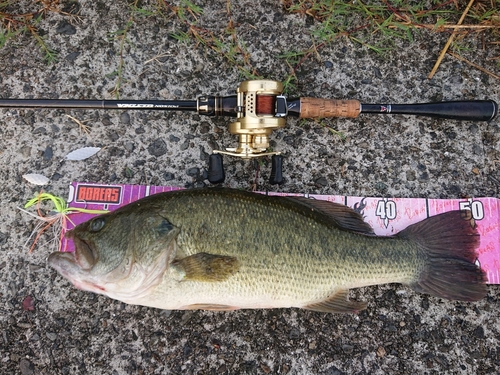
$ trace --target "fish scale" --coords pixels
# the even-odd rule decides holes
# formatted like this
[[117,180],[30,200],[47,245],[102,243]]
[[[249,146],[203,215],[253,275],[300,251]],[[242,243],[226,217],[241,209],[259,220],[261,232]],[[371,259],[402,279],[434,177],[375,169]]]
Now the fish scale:
[[[102,272],[108,268],[98,262],[110,259],[130,259],[131,267],[120,276],[116,270],[113,274],[114,280],[94,272],[82,270],[67,256],[50,255],[49,263],[78,286],[91,284],[99,287],[101,293],[125,302],[167,309],[205,309],[224,310],[248,308],[302,307],[320,311],[342,312],[362,310],[364,304],[346,301],[348,289],[386,283],[404,283],[420,291],[452,299],[476,300],[486,294],[484,273],[472,263],[479,240],[477,233],[468,220],[463,220],[460,212],[448,213],[411,226],[396,236],[379,238],[354,210],[334,203],[292,198],[266,196],[237,190],[211,188],[163,193],[145,198],[101,217],[105,224],[102,230],[91,232],[92,224],[84,223],[69,232],[69,237],[75,239],[77,254],[87,252],[87,259],[94,259],[96,269]],[[452,274],[460,271],[458,280],[463,279],[463,285],[450,284],[446,271]],[[128,242],[125,250],[114,243],[118,234]],[[149,284],[136,285],[144,278]],[[150,270],[147,276],[140,273]],[[443,230],[433,230],[441,225]]]

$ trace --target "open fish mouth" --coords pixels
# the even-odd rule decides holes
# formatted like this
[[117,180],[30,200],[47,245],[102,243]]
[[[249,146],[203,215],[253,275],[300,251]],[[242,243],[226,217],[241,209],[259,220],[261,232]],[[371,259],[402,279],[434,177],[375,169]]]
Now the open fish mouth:
[[79,267],[76,261],[75,252],[62,252],[58,251],[53,253],[49,256],[47,261],[50,266],[55,269],[65,277],[70,278],[75,272],[79,270]]
[[76,288],[83,290],[91,291],[97,293],[102,293],[104,289],[89,278],[89,271],[95,263],[92,248],[86,241],[71,236],[75,243],[75,252],[62,252],[58,251],[50,254],[47,261],[49,265],[62,275],[62,276],[71,281]]
[[90,243],[75,236],[72,238],[75,244],[74,259],[76,262],[82,269],[87,270],[93,267],[96,262],[95,252],[92,247]]
[[58,251],[51,254],[48,259],[48,264],[63,274],[67,274],[73,271],[77,268],[83,270],[90,270],[95,265],[96,261],[95,251],[90,243],[75,236],[68,232],[67,237],[74,241],[75,251],[65,252]]

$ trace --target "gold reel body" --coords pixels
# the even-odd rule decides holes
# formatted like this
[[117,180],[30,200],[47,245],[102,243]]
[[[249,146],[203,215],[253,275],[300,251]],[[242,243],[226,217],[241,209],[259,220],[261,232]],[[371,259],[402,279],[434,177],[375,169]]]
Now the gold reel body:
[[229,132],[239,136],[239,143],[237,148],[228,148],[224,151],[214,150],[214,153],[220,153],[240,157],[246,159],[268,155],[275,155],[280,152],[266,152],[269,147],[269,136],[274,129],[285,127],[285,119],[286,113],[277,112],[277,104],[279,100],[286,100],[281,96],[283,89],[282,82],[269,80],[252,80],[242,82],[237,90],[237,120],[229,125]]

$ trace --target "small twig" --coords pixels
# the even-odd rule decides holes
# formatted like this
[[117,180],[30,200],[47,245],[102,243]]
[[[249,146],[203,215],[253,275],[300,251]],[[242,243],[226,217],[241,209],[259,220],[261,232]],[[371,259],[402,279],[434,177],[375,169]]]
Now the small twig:
[[155,56],[144,62],[144,65],[151,64],[149,63],[156,62],[160,64],[160,65],[162,64],[159,59],[162,58],[169,56],[171,54],[168,52],[164,52],[160,51],[160,53]]
[[469,29],[473,30],[478,29],[478,30],[489,29],[499,29],[500,27],[500,26],[496,25],[468,25],[470,24],[462,25],[445,24],[437,27],[435,25],[429,24],[409,24],[407,25],[412,26],[417,28],[421,28],[430,29],[438,31],[441,29],[469,30]]
[[[448,50],[449,47],[453,41],[455,37],[457,29],[454,29],[445,46],[442,50],[433,68],[428,76],[428,79],[431,79],[434,75],[439,67],[444,56]],[[474,2],[476,0],[470,0],[469,3],[466,8],[458,22],[457,25],[461,25]]]
[[500,79],[500,76],[476,64],[460,56],[449,51],[447,53],[453,57],[468,64],[485,73],[497,79]]
[[81,131],[83,130],[85,133],[90,134],[89,126],[84,124],[84,123],[89,121],[90,120],[86,120],[82,121],[70,115],[65,115],[79,125]]
[[315,53],[319,55],[317,50],[323,48],[326,44],[326,42],[323,42],[315,46],[314,44],[308,49],[304,55],[296,65],[293,69],[292,75],[296,75],[295,74],[302,64],[308,59],[311,54]]
[[254,192],[256,191],[258,186],[258,182],[260,167],[260,163],[256,161],[257,164],[255,174],[254,183],[252,185],[252,191]]

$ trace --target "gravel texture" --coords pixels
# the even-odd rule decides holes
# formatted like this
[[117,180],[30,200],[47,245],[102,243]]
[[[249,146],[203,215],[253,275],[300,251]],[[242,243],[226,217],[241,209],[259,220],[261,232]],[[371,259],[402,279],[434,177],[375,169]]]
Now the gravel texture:
[[[207,160],[213,149],[233,146],[237,140],[226,131],[229,118],[213,119],[187,113],[167,113],[143,111],[0,110],[0,195],[3,219],[0,224],[0,373],[5,374],[294,374],[498,374],[500,370],[499,287],[490,285],[488,298],[476,303],[450,302],[417,294],[401,285],[386,285],[353,291],[353,298],[368,301],[368,309],[357,315],[335,315],[293,309],[224,312],[168,311],[129,305],[77,290],[45,264],[51,246],[40,246],[31,255],[24,245],[35,225],[33,218],[17,210],[40,189],[22,180],[22,174],[41,173],[52,179],[45,190],[66,197],[70,181],[169,185],[190,187],[207,185]],[[500,187],[499,120],[477,123],[404,116],[361,115],[358,119],[335,119],[322,122],[346,135],[343,141],[317,122],[287,119],[287,127],[272,134],[272,148],[283,151],[285,185],[269,186],[270,162],[257,163],[226,157],[226,186],[264,190],[364,196],[454,198],[469,196],[498,196]],[[433,80],[426,79],[448,35],[421,32],[413,42],[396,42],[397,48],[382,57],[341,37],[304,60],[297,72],[298,81],[291,95],[356,99],[366,103],[382,101],[400,103],[466,99],[492,99],[500,102],[500,82],[447,55]],[[123,29],[132,14],[125,1],[81,1],[72,4],[79,10],[79,18],[52,13],[40,25],[44,38],[58,53],[59,61],[47,66],[33,38],[26,34],[0,48],[0,98],[43,98],[112,99],[120,57],[119,42],[108,34]],[[199,44],[176,41],[170,34],[188,28],[175,17],[135,16],[124,44],[121,99],[193,99],[203,94],[233,94],[242,77],[237,68],[221,55]],[[265,78],[285,80],[290,67],[278,56],[286,51],[304,51],[312,46],[310,32],[315,22],[307,17],[285,13],[278,1],[243,2],[230,2],[237,37],[245,43],[252,64]],[[222,36],[228,21],[226,2],[194,0],[205,9],[197,25]],[[465,56],[499,74],[491,58],[499,54],[498,45],[482,50],[480,36],[471,39],[475,51]],[[68,152],[84,146],[104,147],[97,155],[83,162],[63,161]],[[67,114],[91,127],[86,134]],[[145,7],[156,2],[143,1]]]

